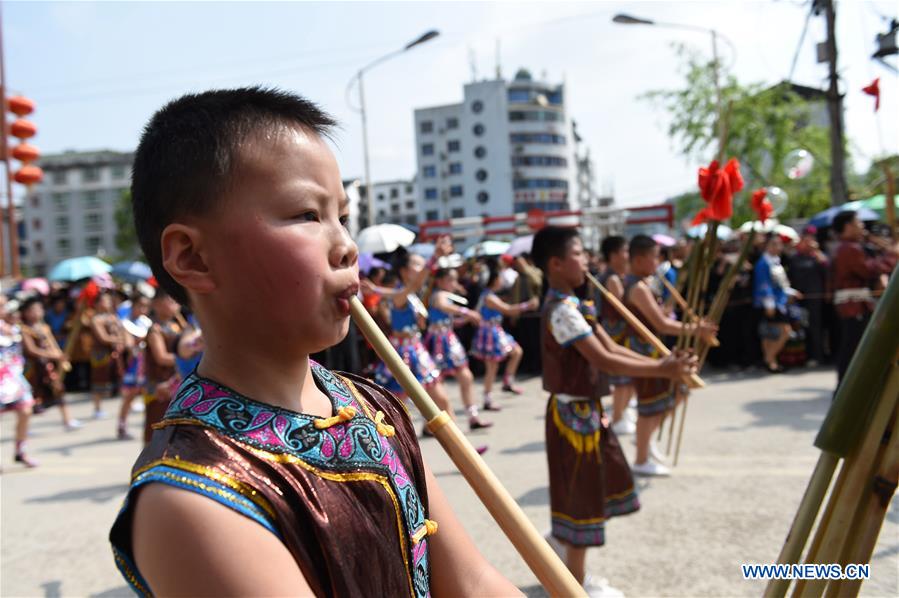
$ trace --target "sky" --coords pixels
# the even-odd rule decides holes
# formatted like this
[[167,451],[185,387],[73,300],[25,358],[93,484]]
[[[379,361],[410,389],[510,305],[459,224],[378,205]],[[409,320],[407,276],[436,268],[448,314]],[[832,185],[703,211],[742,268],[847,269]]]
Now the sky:
[[[721,55],[742,83],[775,83],[786,79],[798,45],[799,51],[793,81],[813,87],[826,87],[827,65],[816,64],[815,44],[825,39],[824,16],[811,18],[803,44],[798,42],[810,5],[806,0],[611,2],[2,2],[3,38],[8,89],[35,99],[38,134],[33,141],[45,154],[69,150],[134,150],[144,123],[166,102],[186,92],[259,83],[293,90],[319,103],[341,122],[334,148],[344,179],[362,175],[361,119],[348,102],[347,86],[356,71],[375,58],[399,48],[431,28],[442,35],[374,68],[364,76],[373,181],[409,178],[416,172],[413,109],[461,101],[464,83],[495,76],[497,67],[507,80],[522,66],[551,82],[566,82],[568,109],[593,156],[600,186],[614,193],[621,206],[653,204],[694,187],[697,162],[682,157],[666,134],[667,114],[638,96],[650,90],[679,88],[683,77],[671,45],[677,41],[710,53],[710,37],[702,33],[645,26],[624,26],[610,22],[621,11],[655,20],[717,29],[732,45],[721,43]],[[837,3],[837,38],[842,90],[845,94],[846,133],[857,168],[866,168],[871,158],[899,151],[899,77],[869,58],[875,49],[874,34],[889,29],[884,17],[897,17],[896,2],[844,0]],[[875,116],[872,98],[859,91],[875,77],[881,78],[881,109]]]

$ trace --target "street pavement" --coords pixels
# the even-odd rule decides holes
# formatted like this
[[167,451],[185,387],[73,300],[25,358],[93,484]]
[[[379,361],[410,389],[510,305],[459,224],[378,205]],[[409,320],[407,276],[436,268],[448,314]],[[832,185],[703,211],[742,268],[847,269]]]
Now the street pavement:
[[[638,479],[642,510],[632,515],[612,520],[606,527],[606,547],[589,551],[588,571],[606,577],[629,596],[761,596],[765,582],[743,580],[740,564],[775,562],[819,453],[811,444],[829,405],[835,377],[831,371],[822,369],[771,376],[756,372],[738,374],[707,372],[708,386],[690,398],[680,462],[670,479]],[[114,440],[114,420],[89,421],[90,404],[81,396],[74,405],[75,415],[85,421],[84,429],[64,433],[56,410],[35,417],[29,449],[41,466],[31,471],[12,463],[12,415],[3,416],[0,446],[0,596],[126,596],[130,593],[114,566],[106,535],[124,497],[131,465],[140,450],[140,442]],[[491,415],[495,428],[469,436],[475,444],[490,444],[485,459],[540,532],[549,526],[547,472],[543,440],[545,400],[538,377],[524,381],[525,395],[501,398],[504,411]],[[545,596],[543,590],[436,442],[423,440],[423,453],[464,524],[485,556],[529,596]],[[863,596],[899,596],[899,499],[893,499],[871,563],[871,579],[862,586]],[[131,415],[131,430],[139,436],[143,414]],[[632,436],[620,438],[629,458],[633,456]],[[105,409],[114,414],[118,401],[109,400]],[[451,387],[451,396],[458,402],[457,388]]]

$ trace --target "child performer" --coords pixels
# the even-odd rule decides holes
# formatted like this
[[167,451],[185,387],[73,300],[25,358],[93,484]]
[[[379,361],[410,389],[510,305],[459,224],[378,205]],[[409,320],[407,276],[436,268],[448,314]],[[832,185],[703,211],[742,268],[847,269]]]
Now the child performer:
[[91,390],[94,407],[94,419],[103,419],[106,415],[102,408],[102,399],[111,396],[115,380],[120,379],[124,364],[123,359],[127,344],[132,339],[126,332],[116,314],[112,296],[107,292],[102,292],[97,299],[94,315],[91,319],[91,331],[95,338],[91,355]]
[[144,393],[146,384],[145,359],[144,353],[146,349],[145,339],[152,322],[148,317],[150,300],[140,293],[136,293],[132,299],[127,319],[121,323],[131,339],[125,354],[125,367],[122,379],[122,400],[117,425],[117,438],[121,440],[130,440],[134,437],[127,431],[127,419],[134,399]]
[[472,356],[485,362],[485,372],[483,381],[484,389],[484,409],[490,411],[498,411],[502,408],[493,402],[492,389],[500,363],[507,360],[503,380],[502,391],[521,394],[522,390],[514,384],[515,376],[523,354],[523,350],[513,337],[502,326],[503,316],[516,316],[539,307],[539,299],[534,297],[527,301],[512,306],[498,297],[496,293],[502,286],[501,273],[497,266],[491,265],[485,290],[480,295],[477,308],[481,317],[481,322],[476,333],[470,352]]
[[337,344],[348,331],[349,301],[358,291],[357,250],[346,229],[348,204],[336,161],[324,137],[334,122],[309,101],[286,92],[247,87],[185,96],[160,109],[145,129],[134,159],[132,193],[137,236],[160,285],[195,312],[203,331],[206,347],[198,370],[185,380],[136,463],[130,492],[110,535],[117,563],[125,577],[141,594],[204,595],[426,596],[521,595],[477,551],[421,457],[414,429],[402,403],[381,387],[353,375],[339,375],[309,361],[308,355]]
[[[632,238],[629,248],[630,270],[624,281],[624,303],[648,328],[660,336],[678,336],[682,334],[697,334],[707,342],[711,342],[717,331],[717,326],[705,321],[685,325],[665,315],[657,298],[646,280],[654,275],[658,266],[659,248],[655,240],[645,235],[638,235]],[[676,384],[673,392],[670,381],[657,377],[649,377],[635,381],[638,403],[637,438],[636,458],[632,469],[637,475],[656,476],[670,476],[670,469],[660,462],[664,457],[657,452],[652,445],[652,436],[660,424],[662,415],[681,401],[686,391],[682,384]],[[626,345],[637,353],[652,357],[658,357],[658,352],[628,325]]]
[[50,328],[44,321],[44,309],[40,298],[33,297],[26,300],[20,307],[22,322],[21,328],[23,353],[25,360],[24,374],[30,385],[34,397],[39,400],[44,408],[58,404],[65,430],[72,431],[81,427],[82,423],[71,416],[65,397],[65,390],[63,382],[65,357],[55,339]]
[[148,443],[152,435],[153,426],[161,420],[165,414],[170,402],[180,383],[181,379],[176,370],[176,357],[177,343],[181,329],[175,318],[179,310],[179,305],[166,289],[159,286],[151,302],[151,316],[152,324],[146,336],[145,362],[146,384],[144,442]]
[[[532,256],[543,272],[549,288],[542,313],[541,338],[544,389],[551,393],[547,408],[546,439],[552,518],[551,536],[565,545],[564,559],[569,569],[592,596],[621,596],[606,581],[588,576],[585,569],[587,547],[604,545],[604,519],[615,512],[605,512],[609,477],[604,461],[600,458],[601,426],[601,408],[591,376],[591,366],[605,372],[635,376],[664,376],[675,379],[688,375],[695,361],[681,355],[673,355],[661,361],[650,360],[616,345],[600,327],[593,329],[581,313],[574,289],[584,283],[587,266],[586,255],[576,229],[547,226],[535,235]],[[619,506],[620,512],[634,511],[639,505],[632,503]]]
[[[598,278],[605,288],[619,299],[623,299],[624,289],[622,280],[627,273],[629,258],[627,240],[621,236],[608,236],[602,242],[600,248],[607,265],[605,272]],[[634,395],[633,379],[626,376],[610,376],[610,382],[613,386],[613,402],[612,425],[617,435],[633,434],[636,430],[635,422],[630,419],[627,408],[630,400]],[[626,323],[615,308],[607,301],[601,301],[599,319],[604,329],[616,343],[623,344],[625,339]]]
[[22,334],[14,319],[15,314],[14,310],[7,309],[7,299],[5,294],[0,293],[0,413],[14,411],[16,415],[15,444],[14,461],[32,469],[39,464],[27,456],[25,449],[30,419],[34,402],[29,384],[24,375],[24,359],[22,351]]
[[479,417],[478,407],[473,398],[473,375],[469,368],[466,353],[454,330],[454,316],[460,320],[466,320],[476,325],[480,324],[481,318],[477,312],[453,304],[449,298],[447,293],[465,292],[459,283],[457,271],[451,268],[442,268],[435,273],[435,288],[430,297],[428,312],[428,328],[425,340],[425,346],[433,358],[442,376],[455,376],[459,384],[463,403],[469,415],[469,430],[492,427],[492,422],[483,421]]

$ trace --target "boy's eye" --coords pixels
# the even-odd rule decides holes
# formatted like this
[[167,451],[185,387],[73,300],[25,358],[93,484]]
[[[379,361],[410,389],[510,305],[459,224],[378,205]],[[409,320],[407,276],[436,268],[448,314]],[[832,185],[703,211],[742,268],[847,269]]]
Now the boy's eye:
[[297,219],[310,222],[318,222],[318,214],[314,211],[308,211],[302,213],[297,216]]
[[349,223],[349,215],[343,215],[345,216],[341,216],[339,220],[340,224],[344,227],[348,227]]

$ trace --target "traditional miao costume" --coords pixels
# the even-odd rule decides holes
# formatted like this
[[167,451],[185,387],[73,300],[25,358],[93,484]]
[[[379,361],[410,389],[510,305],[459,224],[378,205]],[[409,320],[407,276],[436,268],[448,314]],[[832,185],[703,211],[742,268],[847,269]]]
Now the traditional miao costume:
[[[145,403],[145,418],[144,443],[149,442],[152,432],[152,426],[163,418],[172,397],[177,389],[181,379],[174,366],[164,366],[157,363],[148,344],[145,350],[146,393],[144,397]],[[176,322],[171,321],[166,323],[153,323],[147,335],[158,333],[162,335],[166,350],[172,354],[176,353],[176,343],[181,330]]]
[[[391,330],[390,339],[391,343],[418,381],[426,388],[438,382],[440,378],[440,371],[422,341],[421,334],[417,323],[416,312],[411,301],[408,297],[406,303],[402,308],[398,308],[390,300],[390,324]],[[404,395],[405,391],[392,375],[387,367],[383,362],[379,362],[375,372],[375,380],[395,394]]]
[[116,565],[134,590],[144,596],[151,591],[134,562],[131,528],[135,493],[146,483],[162,483],[201,494],[249,518],[277,536],[290,551],[315,596],[404,596],[421,597],[429,595],[429,534],[436,532],[436,524],[428,519],[428,500],[424,469],[415,432],[403,405],[382,388],[354,375],[333,373],[310,361],[315,383],[331,400],[333,417],[325,418],[290,411],[253,400],[194,373],[185,380],[132,470],[131,489],[110,534]]
[[489,361],[500,362],[505,360],[517,344],[513,336],[502,328],[503,317],[502,313],[487,306],[486,299],[489,295],[496,295],[493,291],[487,289],[481,295],[478,302],[478,310],[482,319],[474,338],[470,351],[471,355],[483,361]]
[[[604,329],[616,344],[624,346],[625,342],[627,326],[625,321],[609,301],[599,301],[598,319]],[[617,386],[625,386],[633,384],[633,378],[622,375],[610,375],[609,380],[610,384]],[[599,278],[602,285],[608,288],[608,280],[613,276],[618,277],[618,274],[608,268]]]
[[[122,370],[122,356],[111,347],[103,343],[95,334],[90,357],[91,371],[91,391],[98,393],[110,393],[113,389],[114,383]],[[103,327],[108,336],[118,337],[122,334],[121,325],[116,316],[110,314],[95,315],[100,319],[99,326]]]
[[29,384],[24,375],[25,361],[22,351],[22,341],[21,332],[18,327],[4,325],[0,326],[0,412],[16,410],[25,410],[33,404],[32,392]]
[[[675,406],[675,387],[669,379],[663,378],[634,378],[633,382],[638,400],[637,406],[638,416],[649,417],[662,414]],[[662,356],[650,343],[646,341],[629,325],[625,323],[626,329],[624,346],[639,354],[658,360]],[[629,300],[630,293],[636,284],[642,280],[639,276],[629,274],[624,277],[624,303],[638,319],[644,323],[648,329],[652,329],[650,322]]]
[[593,334],[593,329],[581,313],[578,298],[550,289],[544,305],[541,324],[541,351],[543,362],[543,389],[551,393],[547,407],[545,426],[547,456],[550,482],[551,532],[554,537],[576,546],[600,546],[604,544],[604,524],[608,517],[631,513],[640,509],[629,468],[615,436],[602,426],[602,409],[599,396],[607,386],[598,393],[589,362],[574,348],[574,343]]
[[434,296],[443,291],[435,290],[432,296],[432,305],[428,307],[428,327],[424,342],[425,347],[432,357],[437,368],[445,375],[451,375],[468,366],[468,360],[463,346],[455,333],[453,316],[439,309],[433,305]]
[[[56,362],[32,356],[26,354],[24,375],[31,387],[32,393],[35,399],[39,400],[43,408],[49,407],[58,403],[64,399],[63,373],[59,369]],[[42,322],[32,326],[22,325],[22,334],[30,334],[38,348],[42,350],[48,350],[54,346],[52,341],[53,336],[49,326]]]
[[122,378],[122,387],[130,389],[142,389],[146,385],[145,354],[146,345],[145,338],[148,330],[152,323],[147,316],[140,316],[134,319],[123,318],[129,323],[126,327],[126,332],[132,335],[134,342],[131,349],[126,356],[124,372]]

